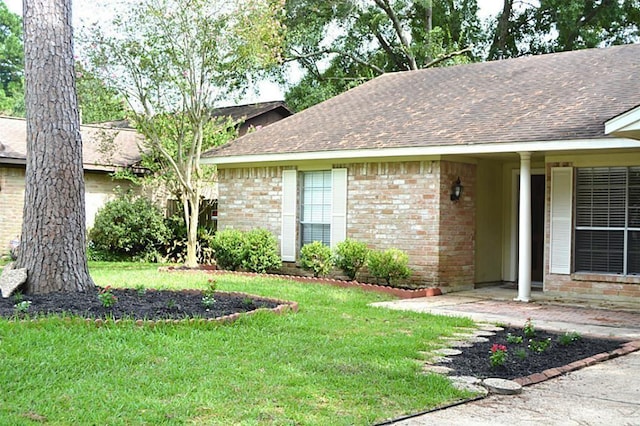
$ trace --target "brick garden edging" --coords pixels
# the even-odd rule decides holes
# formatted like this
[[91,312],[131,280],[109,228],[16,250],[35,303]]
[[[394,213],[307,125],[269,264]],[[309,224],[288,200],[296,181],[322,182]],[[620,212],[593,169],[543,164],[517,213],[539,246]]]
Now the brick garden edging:
[[360,288],[366,291],[373,291],[396,296],[402,299],[406,299],[437,296],[442,295],[441,289],[435,287],[416,289],[405,289],[366,283],[361,283],[357,281],[349,281],[320,277],[312,277],[293,275],[273,274],[220,270],[208,268],[188,269],[183,269],[171,267],[160,267],[158,271],[165,272],[200,272],[217,275],[235,275],[242,276],[292,280],[304,283],[309,283],[331,285],[346,288]]
[[608,360],[640,350],[640,340],[623,343],[619,348],[609,352],[600,353],[571,363],[564,366],[548,369],[540,373],[535,373],[528,376],[513,379],[522,386],[527,386],[539,383],[559,376],[569,372],[577,370]]
[[[171,319],[147,320],[118,319],[86,318],[76,317],[78,318],[64,317],[63,321],[67,323],[77,322],[84,323],[98,327],[111,324],[118,325],[128,323],[133,323],[137,326],[141,327],[145,326],[150,327],[166,324],[230,324],[236,321],[243,316],[253,315],[258,312],[270,311],[277,315],[282,315],[288,312],[298,312],[299,307],[297,302],[259,296],[260,300],[276,303],[279,304],[273,308],[260,308],[245,312],[231,314],[214,318],[193,318]],[[255,298],[257,296],[242,292],[236,292],[216,291],[216,294],[223,294],[233,296],[243,296]],[[31,322],[36,322],[49,319],[48,317],[30,319],[28,320],[22,319],[18,321],[22,323]],[[178,292],[192,292],[196,290],[185,289]],[[155,291],[155,289],[149,289],[146,291]]]

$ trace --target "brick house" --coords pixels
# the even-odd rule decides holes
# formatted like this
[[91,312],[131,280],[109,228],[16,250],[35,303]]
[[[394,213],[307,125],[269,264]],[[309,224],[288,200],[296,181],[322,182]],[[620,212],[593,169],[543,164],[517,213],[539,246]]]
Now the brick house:
[[[532,284],[552,294],[611,299],[640,298],[640,77],[640,45],[626,45],[408,72],[385,74],[347,92],[205,154],[204,163],[217,164],[219,171],[219,227],[245,229],[263,226],[279,237],[282,260],[295,263],[302,244],[316,239],[332,246],[347,237],[367,243],[372,249],[399,248],[409,253],[414,285],[440,287],[444,292],[467,289],[486,283],[517,283],[517,299],[529,301]],[[458,182],[462,190],[458,200],[453,193]]]
[[[96,126],[81,126],[83,145],[83,157],[85,184],[86,212],[86,225],[91,228],[96,213],[107,201],[115,197],[114,189],[118,186],[128,188],[128,181],[112,179],[111,173],[119,169],[135,165],[140,159],[137,142],[138,134],[132,129],[113,129]],[[11,240],[19,236],[21,232],[25,184],[26,144],[26,121],[20,118],[8,117],[0,117],[0,253],[4,252]]]

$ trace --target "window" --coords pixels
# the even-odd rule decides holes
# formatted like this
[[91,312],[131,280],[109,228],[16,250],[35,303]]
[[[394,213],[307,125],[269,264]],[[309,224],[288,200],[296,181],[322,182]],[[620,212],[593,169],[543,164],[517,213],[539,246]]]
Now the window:
[[282,208],[280,242],[282,260],[288,262],[295,261],[301,244],[305,244],[313,241],[320,241],[332,247],[336,244],[346,239],[347,221],[347,190],[348,176],[346,168],[335,168],[329,171],[301,172],[292,169],[282,170]]
[[604,168],[578,168],[576,175],[576,217],[575,240],[575,271],[580,272],[597,272],[629,275],[640,274],[640,167],[606,167]]
[[311,172],[302,172],[301,177],[302,183],[300,224],[301,232],[301,246],[316,241],[320,241],[329,247],[331,238],[331,230],[332,192],[331,188],[332,180],[332,176],[331,171],[315,171]]

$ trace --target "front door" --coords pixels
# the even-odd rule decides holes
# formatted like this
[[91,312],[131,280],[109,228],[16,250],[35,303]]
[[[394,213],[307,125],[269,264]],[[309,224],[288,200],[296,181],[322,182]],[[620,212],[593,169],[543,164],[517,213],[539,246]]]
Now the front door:
[[545,175],[531,175],[531,218],[532,234],[531,239],[532,243],[531,252],[532,257],[531,262],[531,279],[533,283],[542,283],[543,279],[544,234],[544,216],[545,194]]

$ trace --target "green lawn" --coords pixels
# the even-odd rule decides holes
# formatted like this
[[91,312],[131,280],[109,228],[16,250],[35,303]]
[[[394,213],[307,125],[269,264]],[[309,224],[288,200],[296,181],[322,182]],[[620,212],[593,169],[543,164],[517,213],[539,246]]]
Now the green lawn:
[[[133,425],[141,424],[272,425],[316,424],[321,425],[363,425],[425,410],[469,395],[454,389],[445,377],[421,374],[420,352],[442,346],[442,338],[474,324],[467,320],[388,310],[367,306],[371,302],[385,300],[388,296],[322,285],[303,284],[279,279],[250,278],[227,275],[218,277],[218,288],[298,301],[300,312],[278,316],[267,312],[243,318],[231,325],[161,325],[151,328],[126,323],[99,328],[54,318],[34,323],[0,321],[0,424],[36,424],[43,421],[50,425],[87,424]],[[204,288],[210,276],[199,274],[157,273],[155,265],[125,264],[91,264],[92,275],[98,285],[167,288]]]

